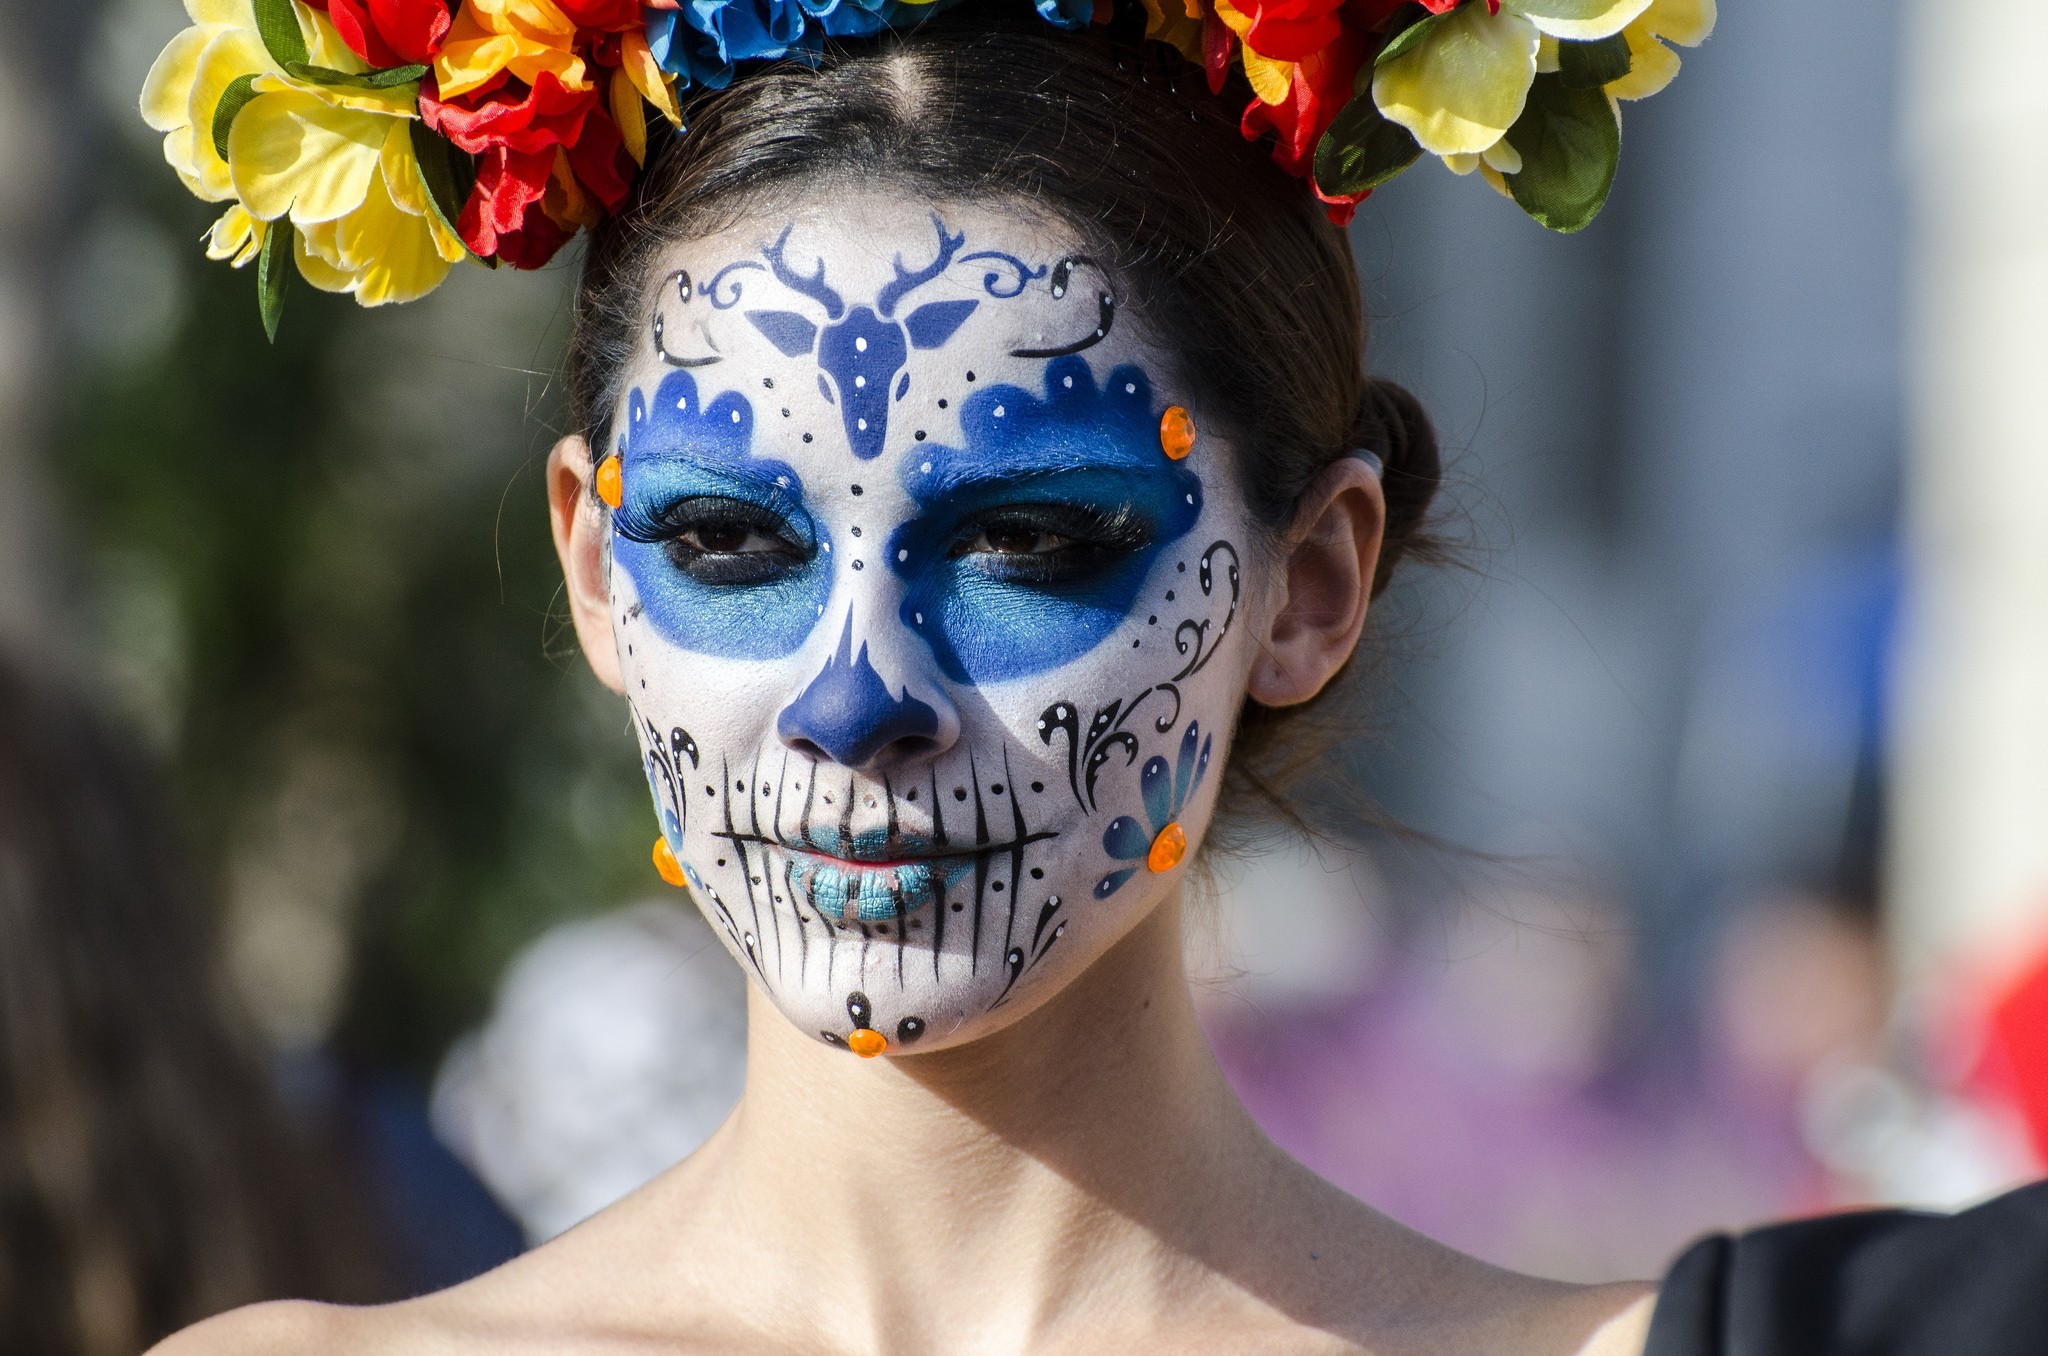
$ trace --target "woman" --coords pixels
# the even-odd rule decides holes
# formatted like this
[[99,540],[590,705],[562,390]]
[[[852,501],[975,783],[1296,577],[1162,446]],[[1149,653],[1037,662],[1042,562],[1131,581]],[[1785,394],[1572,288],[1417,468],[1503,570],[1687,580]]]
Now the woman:
[[571,359],[580,428],[548,461],[554,528],[586,657],[632,712],[674,868],[751,978],[749,1081],[739,1110],[699,1153],[613,1209],[475,1283],[389,1309],[259,1308],[194,1330],[166,1351],[435,1350],[471,1342],[567,1351],[651,1341],[703,1350],[1628,1351],[1641,1347],[1645,1286],[1568,1287],[1504,1273],[1433,1244],[1320,1181],[1264,1139],[1217,1072],[1196,1025],[1181,972],[1181,884],[1215,814],[1248,811],[1278,764],[1308,747],[1291,725],[1347,668],[1375,593],[1416,538],[1438,471],[1428,424],[1405,393],[1364,376],[1358,292],[1344,238],[1187,74],[1099,33],[1063,34],[979,12],[939,18],[913,36],[751,76],[700,107],[596,241],[586,265]]
[[1196,1026],[1181,968],[1182,883],[1214,822],[1275,807],[1286,770],[1319,748],[1313,713],[1343,682],[1373,599],[1419,535],[1438,472],[1432,433],[1409,396],[1365,375],[1358,291],[1344,238],[1179,58],[1100,29],[1066,34],[976,4],[915,29],[747,75],[702,98],[595,238],[584,267],[570,361],[577,429],[548,460],[553,529],[584,654],[632,714],[661,827],[655,862],[693,897],[751,980],[748,1090],[731,1118],[698,1153],[608,1211],[473,1283],[381,1310],[266,1305],[199,1326],[165,1353],[492,1350],[1390,1352],[1640,1353],[1654,1302],[1649,1285],[1568,1286],[1506,1273],[1432,1243],[1314,1177],[1260,1134],[1219,1074]]

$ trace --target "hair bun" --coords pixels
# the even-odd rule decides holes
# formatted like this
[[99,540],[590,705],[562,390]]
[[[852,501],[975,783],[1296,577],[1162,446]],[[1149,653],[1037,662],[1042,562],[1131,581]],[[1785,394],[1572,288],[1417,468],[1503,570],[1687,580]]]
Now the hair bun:
[[1440,455],[1433,424],[1417,399],[1397,383],[1375,377],[1366,377],[1351,432],[1351,445],[1372,450],[1383,462],[1382,484],[1386,503],[1386,519],[1373,593],[1384,590],[1401,558],[1429,548],[1422,526],[1441,479]]

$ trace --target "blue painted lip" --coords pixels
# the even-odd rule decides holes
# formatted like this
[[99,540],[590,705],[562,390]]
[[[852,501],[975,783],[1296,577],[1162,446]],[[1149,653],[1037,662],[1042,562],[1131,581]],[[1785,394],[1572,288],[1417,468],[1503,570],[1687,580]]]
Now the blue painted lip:
[[890,862],[852,860],[825,855],[809,848],[785,847],[792,869],[792,885],[820,915],[845,923],[876,923],[914,913],[939,900],[953,883],[971,871],[970,859],[958,855],[904,859]]

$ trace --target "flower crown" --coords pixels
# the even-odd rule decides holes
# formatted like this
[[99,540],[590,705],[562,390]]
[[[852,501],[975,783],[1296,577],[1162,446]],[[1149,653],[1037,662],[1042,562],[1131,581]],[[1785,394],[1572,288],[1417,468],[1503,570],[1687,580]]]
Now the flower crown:
[[[682,128],[681,91],[726,86],[743,63],[816,57],[826,40],[905,30],[962,0],[184,0],[191,20],[155,61],[140,99],[143,119],[165,135],[165,157],[196,196],[231,204],[209,233],[209,257],[255,264],[262,321],[274,338],[291,262],[310,284],[375,306],[424,296],[466,255],[489,265],[540,268],[573,236],[619,208],[646,157],[650,118]],[[1462,175],[1476,171],[1546,228],[1575,232],[1597,215],[1612,183],[1620,145],[1619,102],[1662,90],[1680,64],[1666,42],[1694,46],[1712,30],[1716,0],[1142,0],[1148,37],[1169,44],[1202,69],[1217,95],[1237,69],[1253,93],[1240,118],[1246,139],[1271,139],[1274,161],[1309,185],[1341,226],[1365,197],[1428,152]],[[1041,17],[1063,30],[1109,21],[1116,0],[1033,0]]]

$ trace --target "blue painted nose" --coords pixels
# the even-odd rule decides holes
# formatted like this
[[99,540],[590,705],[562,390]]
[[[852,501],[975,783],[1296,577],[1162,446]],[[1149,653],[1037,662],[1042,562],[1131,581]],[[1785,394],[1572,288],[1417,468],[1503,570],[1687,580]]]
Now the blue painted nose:
[[894,696],[870,662],[865,641],[856,655],[852,646],[852,618],[849,614],[837,651],[801,693],[782,710],[777,721],[777,734],[785,744],[799,752],[852,768],[864,768],[888,756],[911,756],[936,750],[942,724],[935,708],[908,695],[907,688]]

